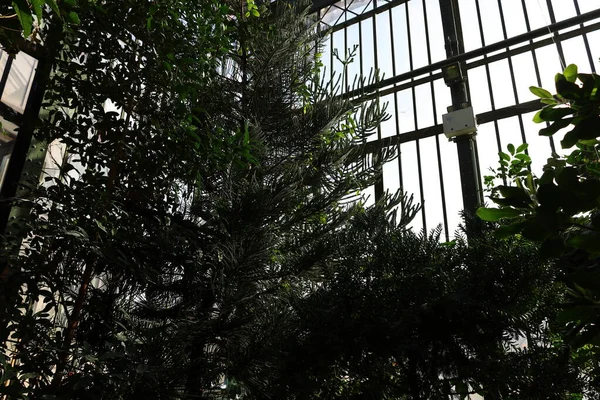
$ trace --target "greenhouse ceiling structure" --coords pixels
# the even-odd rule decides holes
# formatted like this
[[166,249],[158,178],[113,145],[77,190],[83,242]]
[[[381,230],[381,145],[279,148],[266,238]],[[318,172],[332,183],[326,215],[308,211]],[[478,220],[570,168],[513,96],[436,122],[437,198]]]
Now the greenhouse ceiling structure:
[[[560,152],[560,137],[540,137],[538,132],[543,126],[533,123],[533,115],[543,104],[528,90],[531,85],[554,91],[554,75],[573,62],[583,72],[595,72],[600,56],[600,2],[592,0],[346,0],[336,2],[315,0],[314,7],[326,38],[323,51],[323,62],[326,72],[342,71],[345,57],[353,56],[354,60],[348,67],[345,85],[351,85],[356,75],[367,75],[377,69],[384,77],[375,89],[391,116],[371,138],[368,144],[373,150],[383,146],[398,146],[399,158],[384,167],[382,182],[368,191],[373,201],[385,191],[401,189],[412,194],[424,207],[413,223],[413,228],[429,230],[442,223],[446,240],[450,239],[460,222],[460,210],[474,208],[483,201],[482,177],[498,164],[500,152],[509,144],[529,143],[534,172],[538,173],[552,151]],[[443,115],[471,107],[476,115],[477,132],[448,140],[444,132]]]
[[[577,64],[580,71],[595,72],[600,54],[600,2],[596,0],[354,0],[314,0],[312,11],[319,19],[319,28],[325,37],[322,58],[324,71],[329,74],[342,71],[345,60],[353,58],[347,69],[344,86],[351,87],[355,77],[378,70],[383,79],[371,89],[380,96],[391,118],[384,122],[366,144],[375,151],[382,146],[396,146],[399,152],[397,160],[385,165],[381,182],[366,191],[372,202],[386,190],[394,191],[400,188],[413,195],[423,207],[412,228],[429,230],[441,224],[447,241],[460,223],[460,209],[473,209],[483,202],[482,177],[498,163],[498,153],[509,144],[529,143],[534,172],[538,172],[552,151],[560,152],[559,138],[547,138],[537,135],[541,126],[533,123],[531,118],[542,105],[529,90],[529,86],[538,86],[553,90],[555,74],[571,63]],[[3,52],[0,62],[0,117],[5,134],[0,137],[0,198],[7,199],[14,197],[27,160],[43,162],[42,148],[32,148],[32,122],[39,112],[42,93],[37,89],[36,80],[48,66],[40,54],[21,52],[14,59]],[[472,108],[478,130],[448,140],[444,132],[443,116],[463,112],[469,118]],[[0,209],[0,230],[4,231],[11,210],[3,205]]]

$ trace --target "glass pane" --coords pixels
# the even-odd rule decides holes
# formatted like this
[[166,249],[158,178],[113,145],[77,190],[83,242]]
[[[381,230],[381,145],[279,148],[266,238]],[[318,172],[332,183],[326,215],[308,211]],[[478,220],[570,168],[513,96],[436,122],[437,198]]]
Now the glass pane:
[[533,122],[533,118],[536,112],[531,112],[523,115],[523,122],[526,135],[526,139],[529,144],[528,152],[532,159],[532,172],[539,177],[543,172],[543,167],[551,154],[550,138],[539,135],[539,130],[547,126],[544,124],[537,124]]
[[597,1],[598,0],[579,0],[578,3],[581,13],[584,13],[592,11],[598,9],[599,5]]
[[552,3],[553,8],[556,20],[557,21],[565,20],[566,19],[571,18],[577,15],[575,7],[573,1],[557,0],[553,0]]
[[527,11],[528,21],[530,25],[530,29],[533,30],[544,27],[550,25],[550,17],[546,3],[539,0],[525,0],[526,6]]
[[511,77],[508,60],[501,60],[490,64],[489,68],[494,102],[495,108],[497,109],[510,106],[515,104],[514,92],[511,81]]
[[4,179],[9,161],[12,151],[13,146],[13,142],[12,137],[4,133],[0,138],[0,189],[1,189]]
[[417,86],[415,89],[415,103],[417,106],[417,120],[418,128],[421,129],[435,125],[434,124],[434,114],[435,110],[432,102],[431,87],[432,86],[428,83]]
[[360,53],[361,49],[359,47],[360,42],[359,33],[359,24],[354,24],[346,28],[346,46],[353,62],[348,63],[347,83],[356,90],[356,83],[361,75],[361,68]]
[[362,60],[362,75],[367,78],[372,73],[374,73],[375,63],[375,54],[373,30],[373,18],[368,19],[359,23],[361,24],[360,31],[360,44],[359,53]]
[[389,78],[393,76],[393,66],[391,42],[391,35],[389,13],[384,13],[377,15],[376,21],[377,33],[377,41],[376,46],[378,63],[378,67],[380,71],[380,75],[384,75],[384,78]]
[[399,92],[397,96],[399,128],[400,133],[407,133],[415,130],[414,111],[414,103],[411,89],[406,89]]
[[447,140],[444,135],[439,135],[442,171],[443,175],[445,192],[445,198],[447,210],[448,226],[450,237],[452,239],[461,222],[460,212],[463,208],[462,194],[462,190],[460,178],[460,172],[457,149],[455,143]]
[[452,104],[450,91],[442,79],[434,81],[435,107],[436,111],[435,120],[436,124],[441,123],[443,115],[447,113],[447,107]]
[[499,10],[497,3],[485,2],[481,10],[481,18],[483,29],[485,44],[488,45],[503,40],[503,33]]
[[392,15],[395,22],[393,26],[394,36],[393,46],[394,44],[396,74],[407,73],[410,69],[409,46],[408,39],[406,15],[406,5],[404,4],[392,9]]
[[413,69],[419,68],[428,65],[428,59],[426,43],[425,44],[426,34],[424,20],[424,16],[423,3],[416,1],[409,1],[408,3],[411,40],[412,59],[413,63]]
[[[342,75],[344,72],[343,62],[346,60],[347,51],[344,33],[345,31],[341,30],[336,32],[332,36],[332,62],[331,66],[332,70],[336,77],[335,76],[334,82],[337,82],[337,77]],[[346,82],[340,82],[340,90],[344,90]],[[335,94],[341,94],[340,92]]]
[[482,176],[493,175],[490,169],[498,169],[499,159],[497,141],[495,127],[493,123],[487,123],[478,126],[478,134],[477,138],[478,144],[478,151],[481,173]]
[[436,62],[445,59],[446,55],[443,30],[440,7],[439,6],[439,1],[435,0],[427,0],[426,3],[427,15],[428,29],[432,62]]
[[394,94],[389,94],[381,98],[380,103],[382,107],[387,103],[386,113],[391,117],[387,120],[381,123],[380,129],[381,131],[381,137],[385,138],[388,137],[397,135],[396,125],[395,98]]
[[442,201],[437,154],[436,137],[430,137],[420,140],[420,148],[422,164],[424,167],[422,173],[424,192],[423,206],[425,211],[427,229],[430,230],[437,228],[437,226],[444,223]]
[[591,69],[590,63],[587,55],[583,39],[582,37],[574,37],[576,38],[569,39],[563,42],[563,51],[565,56],[565,60],[567,65],[572,64],[576,64],[581,72],[589,72]]
[[38,61],[23,52],[19,52],[13,61],[6,86],[2,95],[1,101],[22,114],[25,110],[35,71]]
[[520,0],[501,0],[504,21],[507,32],[507,37],[513,37],[527,32],[525,17],[523,10],[522,4]]
[[8,56],[6,52],[0,50],[0,79],[3,75]]
[[[401,144],[400,148],[401,154],[401,161],[403,186],[401,189],[410,195],[414,195],[414,202],[420,204],[422,200],[420,194],[420,188],[418,170],[417,148],[415,140],[410,142]],[[420,211],[410,225],[417,233],[423,228],[422,218],[422,214]]]
[[468,79],[471,89],[471,104],[478,114],[479,113],[490,111],[492,109],[487,76],[485,66],[482,66],[475,68],[468,71]]
[[399,180],[399,171],[398,164],[397,160],[396,160],[383,164],[383,176],[384,190],[391,192],[389,193],[394,193],[398,191],[400,187]]
[[475,0],[461,0],[459,4],[460,16],[462,25],[464,46],[465,46],[465,51],[469,51],[477,49],[481,47],[481,34],[479,28],[477,10]]
[[0,123],[2,128],[0,132],[0,143],[3,142],[11,141],[15,138],[17,134],[18,126],[14,123],[7,120],[1,117],[0,118]]
[[537,99],[537,97],[530,92],[529,87],[532,86],[537,86],[537,78],[535,72],[534,60],[531,52],[527,52],[513,57],[513,61],[518,100],[521,103]]

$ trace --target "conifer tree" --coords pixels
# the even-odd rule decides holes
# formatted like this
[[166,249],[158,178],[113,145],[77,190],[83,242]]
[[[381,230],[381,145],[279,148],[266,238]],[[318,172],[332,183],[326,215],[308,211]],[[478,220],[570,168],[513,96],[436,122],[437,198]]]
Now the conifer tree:
[[[186,266],[183,280],[172,285],[150,288],[156,298],[165,298],[178,289],[181,297],[174,303],[148,303],[139,311],[145,315],[181,319],[167,343],[178,343],[180,376],[186,376],[185,393],[190,398],[201,396],[222,376],[233,379],[256,396],[270,397],[269,388],[260,384],[267,381],[268,365],[282,355],[274,354],[258,366],[253,360],[264,356],[269,344],[296,321],[287,319],[288,309],[279,307],[289,292],[304,293],[308,287],[319,284],[320,277],[330,264],[337,244],[330,240],[337,230],[343,229],[353,215],[363,208],[356,193],[373,184],[380,174],[382,164],[394,156],[393,151],[382,151],[375,159],[359,147],[386,116],[384,108],[376,100],[346,99],[338,96],[340,88],[321,75],[318,59],[320,38],[304,6],[279,3],[260,8],[249,1],[240,7],[234,17],[234,51],[228,55],[225,72],[216,89],[220,100],[198,114],[198,119],[228,132],[247,157],[231,159],[224,169],[212,175],[202,176],[190,212],[207,235],[201,244],[202,254],[197,264]],[[381,201],[389,211],[405,199],[401,195],[387,196]],[[415,211],[409,201],[403,201],[407,215]],[[265,346],[256,346],[258,338]]]
[[[56,38],[56,56],[45,98],[46,119],[40,122],[36,137],[39,143],[58,141],[67,149],[63,162],[55,159],[58,172],[39,185],[34,178],[13,205],[25,209],[20,220],[13,221],[3,249],[8,265],[3,276],[2,331],[5,343],[2,393],[13,397],[54,395],[60,398],[191,398],[206,397],[222,379],[244,368],[244,356],[255,357],[249,334],[274,332],[286,324],[265,317],[285,318],[271,307],[284,289],[313,284],[330,259],[334,245],[326,240],[362,206],[349,203],[357,192],[374,183],[383,163],[395,155],[389,150],[374,158],[357,147],[374,131],[386,114],[376,100],[334,98],[340,87],[319,76],[319,38],[303,7],[277,4],[269,8],[252,3],[186,2],[174,1],[155,3],[80,2],[77,14],[82,23]],[[400,195],[384,200],[390,209],[400,201]],[[117,109],[106,108],[109,100]]]

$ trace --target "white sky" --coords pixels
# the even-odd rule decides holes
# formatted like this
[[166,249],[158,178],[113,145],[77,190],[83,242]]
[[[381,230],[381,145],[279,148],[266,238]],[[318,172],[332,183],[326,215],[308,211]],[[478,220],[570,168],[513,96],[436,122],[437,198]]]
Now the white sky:
[[[365,76],[375,65],[375,54],[380,72],[389,77],[410,71],[407,20],[406,15],[408,10],[414,69],[445,59],[439,0],[410,0],[375,17],[377,41],[373,37],[373,18],[361,22],[360,32],[363,45],[355,62],[349,66],[350,76],[361,73],[359,58],[362,57],[362,71]],[[414,101],[410,89],[383,97],[383,101],[389,101],[388,111],[393,117],[383,124],[381,130],[381,137],[396,135],[396,117],[401,134],[441,123],[441,116],[451,104],[449,90],[441,80],[433,82],[434,102],[430,83],[416,86]],[[489,64],[495,109],[536,99],[527,89],[538,84],[534,68],[532,51],[511,58],[515,76],[517,96],[516,100],[510,77],[508,59]],[[478,27],[475,0],[459,0],[466,52],[504,39],[497,0],[480,0],[484,44]],[[424,190],[424,206],[428,231],[443,222],[440,182],[438,169],[436,137],[419,140]],[[450,236],[460,222],[459,213],[462,207],[462,202],[456,145],[439,135],[439,144],[445,190]],[[534,172],[539,173],[551,150],[548,138],[538,137],[538,130],[543,127],[532,122],[533,113],[522,115],[526,137],[534,163]],[[477,138],[482,175],[487,175],[490,167],[496,167],[498,158],[496,131],[493,123],[479,125]],[[468,70],[472,106],[477,114],[492,110],[492,102],[489,94],[485,66]],[[419,193],[416,142],[401,144],[401,161],[404,190],[415,195],[418,202],[423,201]],[[536,50],[542,86],[553,92],[554,75],[562,69],[555,44]],[[501,0],[508,38],[527,32],[521,0]],[[593,71],[585,50],[582,36],[562,42],[567,64],[575,63],[583,73]],[[545,0],[525,0],[531,30],[550,25],[550,18]],[[522,143],[518,116],[498,121],[502,149],[510,142],[517,146]],[[345,49],[359,44],[359,25],[355,24],[333,34],[333,46],[342,55]],[[574,0],[551,0],[557,21],[577,16]],[[398,162],[393,162],[384,167],[384,185],[392,191],[399,187]],[[600,52],[600,30],[587,34],[596,68]],[[600,8],[600,0],[577,0],[582,14]],[[325,66],[330,69],[331,41],[327,41],[323,59]],[[432,56],[429,61],[425,42],[425,35],[429,35]],[[424,226],[420,214],[413,223],[414,228],[420,230]],[[392,59],[392,42],[390,38],[393,29],[395,59]],[[359,14],[366,4],[363,0],[355,11]],[[334,59],[333,68],[340,71],[342,65]],[[398,115],[394,110],[394,97],[397,97]],[[424,7],[427,15],[427,32],[425,28]],[[414,116],[415,103],[417,108],[415,125]],[[556,137],[557,149],[561,146]],[[390,27],[390,12],[393,23]]]

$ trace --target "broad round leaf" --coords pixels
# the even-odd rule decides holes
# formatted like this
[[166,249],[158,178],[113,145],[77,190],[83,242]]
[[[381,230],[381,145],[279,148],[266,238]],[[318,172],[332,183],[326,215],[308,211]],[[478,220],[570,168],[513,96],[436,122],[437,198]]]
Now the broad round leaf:
[[532,93],[538,97],[543,98],[552,98],[552,94],[548,91],[542,88],[534,86],[530,86],[529,89]]
[[518,152],[516,153],[520,153],[526,150],[528,147],[529,146],[528,143],[524,143],[522,144],[518,147],[516,151]]
[[522,211],[520,210],[509,208],[489,208],[481,207],[476,212],[478,216],[482,219],[486,221],[490,221],[494,222],[503,219],[510,219],[518,217],[522,215]]
[[577,79],[578,71],[578,67],[574,64],[570,64],[570,65],[566,67],[563,73],[567,81],[571,82],[575,82]]
[[12,5],[18,18],[20,23],[23,30],[23,36],[27,38],[31,35],[33,24],[33,17],[29,8],[29,6],[25,0],[12,0]]
[[514,155],[515,153],[515,146],[513,144],[509,143],[507,146],[507,148],[511,155]]
[[538,135],[545,136],[550,136],[554,135],[557,131],[566,127],[573,121],[573,118],[566,118],[556,121],[549,126],[540,130]]

